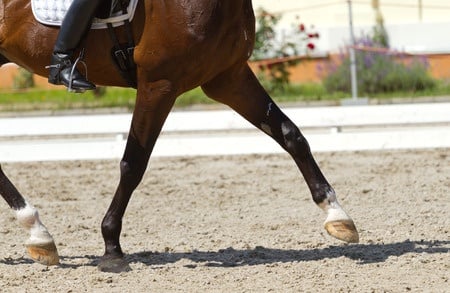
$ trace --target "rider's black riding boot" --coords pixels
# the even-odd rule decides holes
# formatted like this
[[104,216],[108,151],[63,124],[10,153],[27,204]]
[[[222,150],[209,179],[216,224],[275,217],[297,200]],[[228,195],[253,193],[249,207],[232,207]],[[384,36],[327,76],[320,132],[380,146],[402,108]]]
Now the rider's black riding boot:
[[95,89],[95,85],[87,80],[74,66],[72,59],[73,52],[77,47],[81,40],[89,29],[94,17],[95,12],[99,5],[104,0],[74,0],[69,8],[61,26],[59,34],[56,41],[52,56],[48,81],[53,84],[62,84],[76,91],[79,91]]

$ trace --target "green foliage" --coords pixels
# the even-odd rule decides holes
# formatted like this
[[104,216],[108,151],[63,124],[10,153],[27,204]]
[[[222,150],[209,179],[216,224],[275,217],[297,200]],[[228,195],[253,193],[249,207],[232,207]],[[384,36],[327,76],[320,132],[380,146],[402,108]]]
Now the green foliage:
[[92,92],[95,97],[100,98],[106,95],[107,87],[101,86],[97,86]]
[[196,88],[183,94],[182,95],[178,97],[175,103],[175,107],[188,107],[197,104],[212,104],[216,103],[215,101],[206,96],[200,87]]
[[32,73],[27,70],[23,68],[18,68],[18,73],[14,76],[13,83],[13,88],[16,89],[22,89],[31,88],[35,85],[33,77],[33,73]]
[[[82,109],[109,108],[124,109],[130,111],[134,108],[136,91],[132,89],[108,87],[104,95],[99,100],[92,92],[88,92],[81,94],[68,93],[65,89],[57,90],[42,90],[38,89],[14,91],[1,91],[0,98],[0,111],[18,111],[45,110],[49,111]],[[291,84],[285,87],[283,93],[279,93],[273,96],[275,102],[290,103],[324,101],[337,102],[341,99],[348,97],[348,93],[340,91],[328,92],[322,84],[313,83],[299,84]],[[379,99],[428,97],[445,96],[450,96],[450,81],[438,81],[435,88],[414,92],[409,92],[401,91],[375,94],[373,97]],[[201,107],[201,105],[217,103],[206,97],[200,88],[196,88],[179,97],[176,102],[175,107],[190,107],[196,105]]]
[[255,41],[253,53],[250,60],[259,60],[271,57],[274,57],[273,54],[274,51],[278,51],[277,47],[276,38],[276,33],[275,28],[279,21],[280,17],[269,13],[263,9],[259,9],[256,14],[256,24]]
[[98,98],[93,91],[88,91],[82,94],[69,93],[63,86],[61,89],[52,90],[38,89],[36,88],[10,92],[2,91],[0,95],[0,111],[17,111],[48,110],[84,109],[118,107],[132,109],[134,106],[136,91],[132,89],[109,87],[102,98]]
[[374,43],[379,45],[384,48],[389,48],[389,38],[386,30],[384,26],[384,19],[381,12],[378,0],[373,0],[372,2],[372,6],[374,10],[375,14],[375,26],[373,27],[372,34],[372,40]]
[[383,24],[383,23],[374,26],[372,31],[373,35],[372,39],[375,44],[379,44],[381,47],[385,48],[389,48],[389,38],[386,30]]
[[[359,94],[368,95],[400,91],[409,92],[421,91],[434,88],[437,82],[428,74],[428,65],[425,58],[410,57],[400,54],[385,53],[377,51],[366,51],[356,50],[356,57],[358,88]],[[341,59],[339,64],[331,63],[326,64],[325,68],[321,68],[325,73],[323,83],[328,92],[340,91],[350,93],[351,87],[350,61],[347,53],[341,55]],[[371,38],[361,38],[356,44],[365,47],[370,47],[381,48],[382,45],[375,44]]]
[[[299,54],[308,52],[314,49],[314,45],[311,40],[320,36],[316,33],[308,33],[303,24],[294,27],[290,32],[286,32],[282,37],[279,36],[276,27],[281,17],[271,14],[261,8],[257,13],[257,21],[255,37],[255,44],[253,53],[250,59],[253,61],[280,58],[294,56],[298,56]],[[261,62],[259,66],[260,74],[257,76],[265,88],[270,94],[281,94],[290,83],[290,75],[289,68],[297,64],[299,60],[291,59],[289,60],[272,60],[265,62]]]
[[272,95],[276,95],[283,94],[286,89],[290,83],[290,76],[289,67],[293,66],[299,62],[297,61],[288,61],[284,62],[281,62],[263,65],[259,65],[260,72],[258,75],[258,79],[268,93]]

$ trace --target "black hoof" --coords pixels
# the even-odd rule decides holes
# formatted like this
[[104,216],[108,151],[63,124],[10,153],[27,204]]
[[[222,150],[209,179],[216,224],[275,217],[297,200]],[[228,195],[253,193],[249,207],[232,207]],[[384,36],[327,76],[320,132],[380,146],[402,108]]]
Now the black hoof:
[[131,267],[129,265],[124,259],[123,257],[103,257],[97,267],[99,271],[104,272],[118,273],[131,271]]

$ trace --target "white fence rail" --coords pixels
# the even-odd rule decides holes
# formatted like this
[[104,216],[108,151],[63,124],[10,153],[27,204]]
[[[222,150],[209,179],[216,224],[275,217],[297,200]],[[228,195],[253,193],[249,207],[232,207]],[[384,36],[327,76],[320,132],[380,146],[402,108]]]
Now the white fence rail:
[[[313,151],[339,151],[420,148],[450,147],[450,103],[338,107],[300,108],[285,109],[285,113],[298,125],[303,129]],[[122,134],[127,133],[131,118],[131,114],[115,114],[107,115],[65,116],[46,117],[0,118],[0,162],[59,160],[107,159],[121,157],[125,144]],[[173,112],[169,116],[153,152],[154,156],[216,155],[229,154],[274,153],[283,151],[272,139],[262,133],[245,131],[232,131],[254,129],[251,125],[233,111],[217,111]],[[351,129],[340,132],[335,129],[346,128]],[[313,130],[327,128],[332,130],[321,131]],[[71,138],[66,136],[77,135]]]
[[[382,105],[372,106],[334,107],[288,108],[283,111],[298,125],[302,128],[316,128],[362,126],[391,126],[398,125],[450,123],[450,103],[437,103],[431,104]],[[128,133],[132,114],[112,114],[110,115],[86,115],[15,118],[0,118],[0,136],[39,136],[62,135],[111,134]],[[163,128],[163,132],[242,130],[255,128],[235,112],[227,110],[207,111],[171,112]]]

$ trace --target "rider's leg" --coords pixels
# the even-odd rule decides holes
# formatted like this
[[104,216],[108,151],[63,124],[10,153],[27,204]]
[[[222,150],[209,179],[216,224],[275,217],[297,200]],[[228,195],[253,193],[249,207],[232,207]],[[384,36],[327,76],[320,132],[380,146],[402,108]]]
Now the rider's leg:
[[86,90],[95,89],[95,85],[87,80],[76,68],[72,71],[73,63],[71,59],[74,51],[89,28],[94,17],[95,12],[100,4],[104,0],[74,0],[69,8],[61,26],[54,48],[52,56],[48,81],[54,84],[63,84],[68,87],[70,86],[75,90]]

